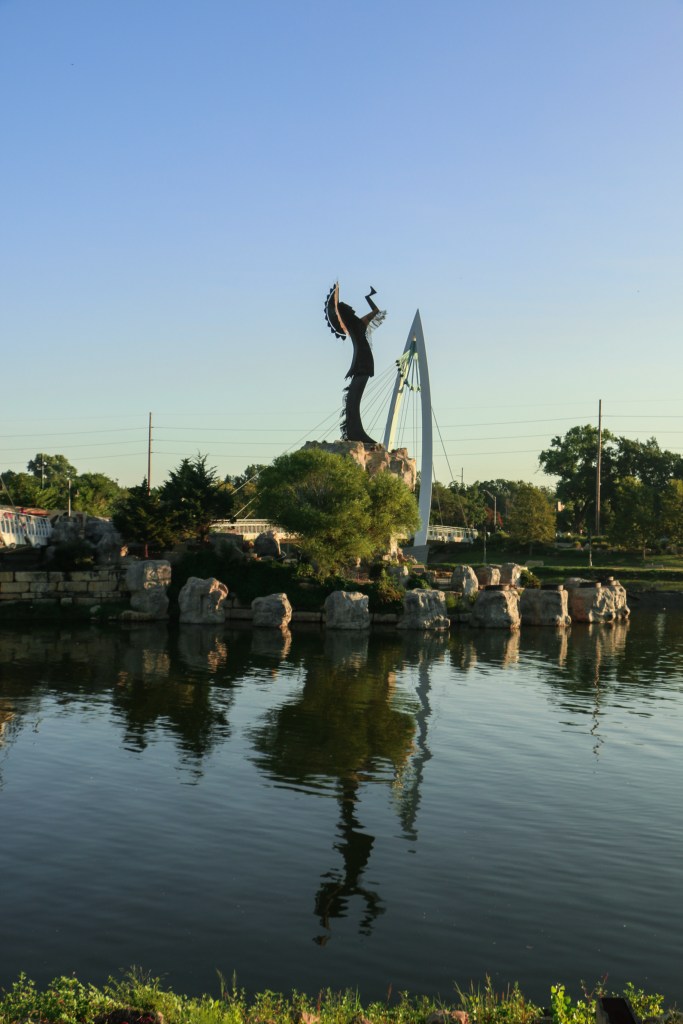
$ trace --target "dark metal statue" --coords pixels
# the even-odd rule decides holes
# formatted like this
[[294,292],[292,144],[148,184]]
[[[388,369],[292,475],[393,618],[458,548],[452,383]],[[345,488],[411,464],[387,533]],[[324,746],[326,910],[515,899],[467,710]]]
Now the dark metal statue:
[[366,298],[372,311],[360,318],[351,306],[339,300],[339,286],[337,281],[328,294],[325,305],[325,314],[329,328],[338,337],[350,336],[353,344],[353,360],[346,377],[352,379],[345,390],[345,403],[341,427],[343,439],[374,445],[378,443],[365,433],[361,420],[360,409],[361,398],[369,377],[374,376],[374,361],[370,341],[370,335],[374,329],[382,323],[386,316],[386,312],[379,309],[372,299],[376,289],[372,288]]

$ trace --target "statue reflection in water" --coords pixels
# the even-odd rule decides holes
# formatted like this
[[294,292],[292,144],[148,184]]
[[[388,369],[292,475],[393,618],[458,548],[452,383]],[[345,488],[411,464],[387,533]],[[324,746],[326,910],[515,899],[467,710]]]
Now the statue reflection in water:
[[368,935],[377,916],[384,912],[383,904],[377,893],[361,884],[362,875],[368,863],[375,838],[364,831],[356,815],[356,807],[361,780],[348,778],[339,782],[339,797],[341,816],[338,827],[340,839],[333,847],[342,854],[344,870],[335,869],[326,873],[315,897],[315,912],[326,933],[315,937],[314,941],[319,945],[325,945],[330,939],[330,922],[332,918],[342,918],[347,916],[349,900],[356,895],[363,900],[365,906],[359,926],[360,933]]
[[325,637],[324,657],[308,658],[304,688],[294,700],[265,714],[264,723],[251,732],[258,766],[272,778],[298,788],[331,779],[340,811],[334,848],[341,857],[341,863],[322,874],[314,899],[314,912],[324,931],[313,938],[322,947],[330,940],[332,920],[350,916],[353,902],[361,902],[358,927],[361,934],[370,934],[374,920],[386,910],[377,890],[366,882],[367,869],[376,839],[364,826],[358,809],[365,784],[387,778],[387,764],[393,768],[393,783],[401,777],[415,748],[417,702],[399,710],[391,698],[397,671],[405,662],[405,649],[400,640],[374,645],[368,659],[368,636],[330,630]]

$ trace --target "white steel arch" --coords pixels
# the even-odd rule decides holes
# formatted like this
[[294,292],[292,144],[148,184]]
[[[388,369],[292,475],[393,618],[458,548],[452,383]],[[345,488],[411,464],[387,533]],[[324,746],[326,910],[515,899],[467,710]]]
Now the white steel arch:
[[414,538],[414,546],[426,545],[431,506],[433,467],[432,408],[428,366],[423,332],[419,310],[417,310],[402,355],[397,361],[398,370],[388,414],[383,444],[388,451],[393,449],[401,405],[413,364],[417,365],[421,403],[421,442],[419,510],[421,525]]

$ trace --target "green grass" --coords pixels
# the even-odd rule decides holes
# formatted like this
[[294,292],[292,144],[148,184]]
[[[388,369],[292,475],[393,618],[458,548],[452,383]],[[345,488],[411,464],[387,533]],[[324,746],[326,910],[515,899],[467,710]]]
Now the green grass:
[[[335,992],[328,990],[310,996],[294,991],[288,995],[267,991],[250,998],[233,982],[229,987],[219,974],[216,994],[196,997],[177,994],[158,980],[134,969],[119,980],[112,979],[101,988],[86,984],[73,977],[57,977],[42,990],[23,974],[7,991],[0,992],[0,1024],[175,1024],[461,1024],[462,1018],[453,1017],[453,1011],[465,1011],[471,1024],[532,1024],[546,1013],[554,1024],[594,1024],[596,996],[608,993],[602,981],[589,993],[581,982],[581,997],[573,1000],[562,983],[550,986],[548,1011],[526,999],[517,984],[497,993],[488,977],[483,986],[454,990],[454,1002],[449,1005],[420,996],[387,993],[386,1000],[363,1005],[355,991]],[[624,991],[640,1018],[660,1015],[663,1009],[663,996],[647,993],[629,983]],[[672,1011],[668,1019],[681,1021],[681,1017]]]
[[[542,566],[533,566],[533,572],[544,583],[560,583],[569,576],[578,576],[589,579],[600,579],[612,574],[631,590],[683,590],[683,555],[653,554],[643,561],[638,553],[597,548],[592,551],[592,568],[589,564],[588,552],[569,549],[540,549],[529,556],[528,548],[522,549],[503,548],[488,544],[485,561],[494,564],[513,562],[523,565],[529,560],[543,562]],[[436,568],[451,569],[457,564],[469,564],[475,566],[484,564],[483,545],[464,546],[446,545],[435,546],[430,552],[430,567]]]

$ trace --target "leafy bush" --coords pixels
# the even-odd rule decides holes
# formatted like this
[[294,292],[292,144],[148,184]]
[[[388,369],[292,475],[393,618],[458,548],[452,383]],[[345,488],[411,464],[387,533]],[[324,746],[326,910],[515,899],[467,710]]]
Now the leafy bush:
[[432,589],[432,586],[424,576],[413,574],[406,578],[405,585],[406,589],[416,589],[427,590]]
[[[563,984],[559,983],[551,986],[551,1013],[554,1024],[593,1024],[596,1018],[596,1009],[597,999],[608,993],[605,984],[606,978],[602,978],[591,991],[587,991],[585,983],[581,983],[583,991],[583,998],[573,1001]],[[637,989],[629,981],[622,994],[630,1001],[636,1015],[641,1018],[656,1016],[662,1013],[662,996],[658,994],[647,994],[641,989]]]
[[398,612],[402,611],[404,591],[384,571],[377,580],[365,585],[356,587],[356,589],[367,594],[369,598],[369,611],[383,613]]
[[540,588],[541,582],[539,578],[528,568],[524,567],[520,575],[518,582],[518,586],[526,588]]

